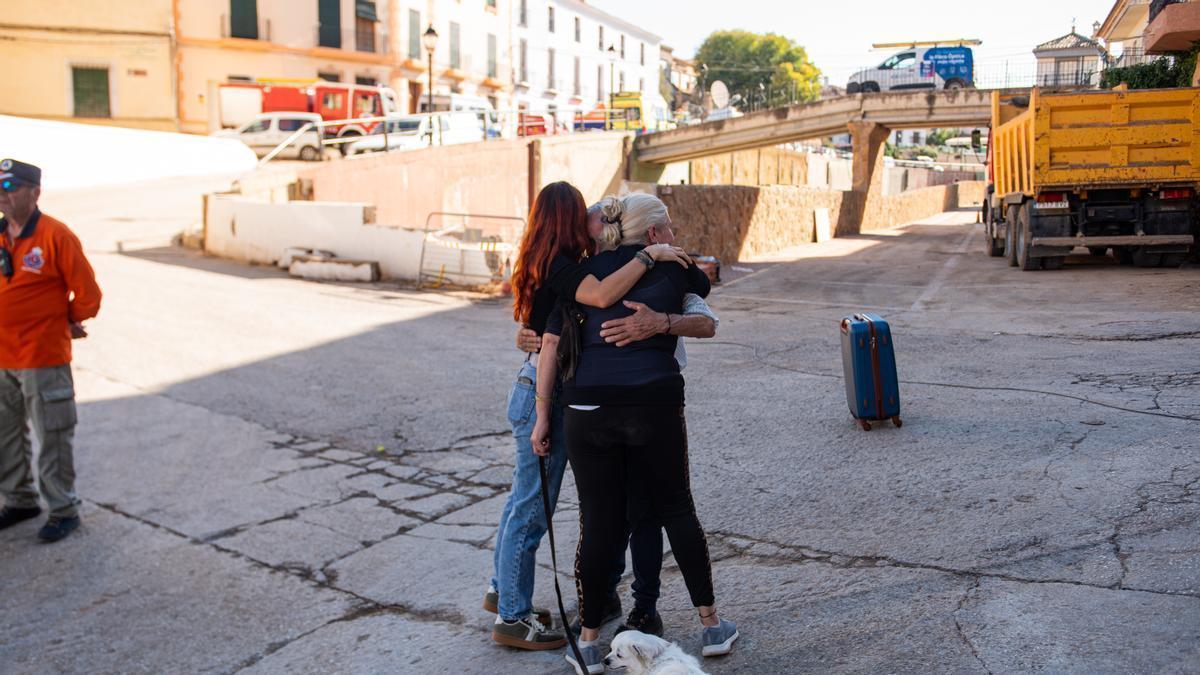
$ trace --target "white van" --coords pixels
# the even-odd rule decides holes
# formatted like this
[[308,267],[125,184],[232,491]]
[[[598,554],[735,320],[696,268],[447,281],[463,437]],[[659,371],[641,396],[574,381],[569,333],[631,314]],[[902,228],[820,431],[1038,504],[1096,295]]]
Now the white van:
[[894,90],[925,89],[960,89],[974,85],[973,51],[967,46],[937,46],[933,47],[912,47],[893,54],[876,67],[862,70],[850,77],[846,89],[848,94],[867,93]]
[[322,121],[320,114],[296,112],[276,112],[260,114],[239,128],[223,130],[213,133],[214,136],[238,139],[251,148],[260,158],[265,156],[307,124],[313,124],[311,128],[303,133],[276,156],[280,158],[297,158],[308,161],[323,159],[322,136],[319,125]]
[[434,115],[411,115],[390,117],[387,121],[388,132],[386,137],[381,133],[371,134],[348,145],[347,155],[355,155],[369,152],[409,150],[427,147],[431,145],[451,145],[482,141],[484,137],[484,129],[481,115],[477,113],[445,113]]

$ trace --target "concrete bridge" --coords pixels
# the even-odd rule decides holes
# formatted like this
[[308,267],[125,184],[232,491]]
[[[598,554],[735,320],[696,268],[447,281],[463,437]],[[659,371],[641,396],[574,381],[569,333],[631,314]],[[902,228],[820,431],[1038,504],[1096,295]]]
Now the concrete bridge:
[[[641,136],[637,140],[635,146],[637,160],[644,163],[663,164],[712,155],[840,134],[870,125],[890,129],[987,126],[991,117],[991,90],[962,89],[958,90],[859,94],[761,111],[736,118],[712,122]],[[1005,90],[1005,98],[1019,93],[1015,90]]]

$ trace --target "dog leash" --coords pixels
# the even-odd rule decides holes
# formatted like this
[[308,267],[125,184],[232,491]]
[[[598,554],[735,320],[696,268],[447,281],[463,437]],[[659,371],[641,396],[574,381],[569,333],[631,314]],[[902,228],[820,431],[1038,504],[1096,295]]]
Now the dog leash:
[[549,494],[548,483],[548,472],[545,456],[539,456],[539,464],[541,483],[541,493],[547,525],[551,554],[555,588],[561,621],[572,651],[579,669],[586,673],[587,667],[573,632],[570,628],[559,583],[555,539],[552,521],[552,511]]

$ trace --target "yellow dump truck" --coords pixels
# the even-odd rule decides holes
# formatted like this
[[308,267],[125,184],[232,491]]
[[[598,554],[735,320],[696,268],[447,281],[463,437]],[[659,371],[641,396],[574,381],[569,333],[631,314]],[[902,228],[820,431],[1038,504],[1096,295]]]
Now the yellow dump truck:
[[1035,88],[1027,98],[1002,99],[1001,92],[993,92],[991,136],[989,143],[989,190],[983,212],[988,255],[1007,256],[1009,263],[1024,270],[1059,269],[1074,246],[1087,247],[1093,255],[1106,256],[1110,248],[1122,262],[1144,267],[1177,266],[1184,263],[1200,232],[1197,193],[1200,182],[1200,88],[1041,94]]

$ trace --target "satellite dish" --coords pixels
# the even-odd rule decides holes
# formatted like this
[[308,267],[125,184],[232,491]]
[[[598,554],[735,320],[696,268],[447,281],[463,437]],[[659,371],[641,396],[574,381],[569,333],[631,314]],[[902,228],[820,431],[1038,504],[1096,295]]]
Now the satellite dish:
[[716,108],[724,108],[728,106],[730,98],[728,90],[726,86],[723,82],[718,80],[712,83],[710,89],[710,93],[713,103]]

